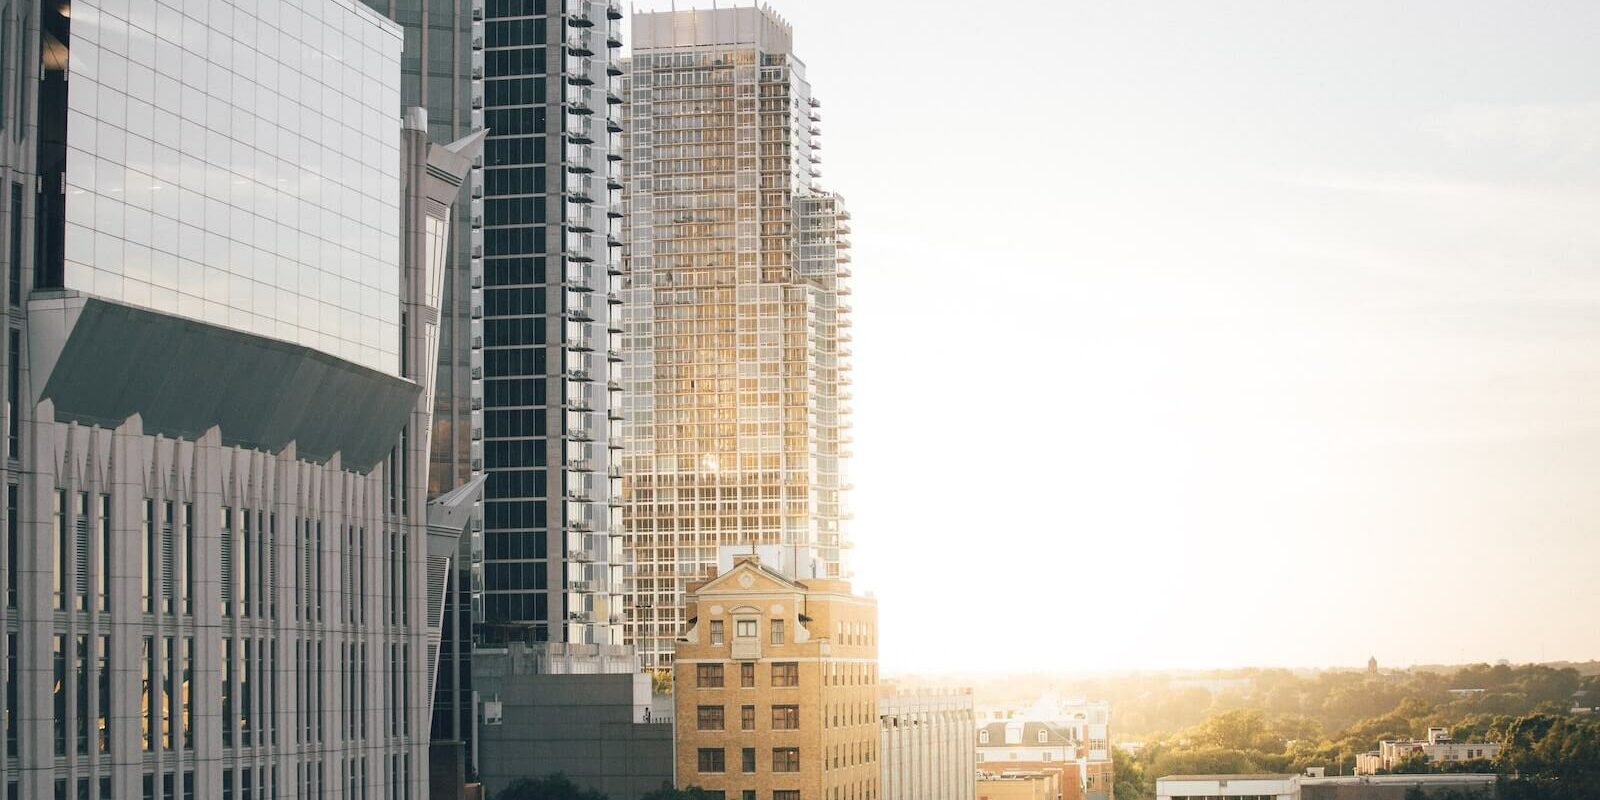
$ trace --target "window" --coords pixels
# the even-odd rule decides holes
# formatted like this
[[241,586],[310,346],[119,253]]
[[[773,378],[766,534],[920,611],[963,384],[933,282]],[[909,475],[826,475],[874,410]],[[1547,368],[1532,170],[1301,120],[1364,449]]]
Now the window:
[[[23,225],[23,188],[21,184],[13,182],[11,186],[10,205],[8,284],[8,295],[11,307],[21,306],[22,283],[21,274]],[[3,108],[3,101],[0,101],[0,108]]]
[[778,619],[770,620],[771,644],[776,645],[780,645],[784,644],[785,636],[785,624],[784,620]]
[[759,633],[756,620],[742,619],[736,621],[736,636],[739,638],[756,638]]
[[720,620],[714,620],[710,622],[710,644],[715,645],[720,645],[724,643],[724,623]]
[[799,748],[791,747],[773,748],[773,773],[791,773],[800,771]]
[[753,688],[755,685],[755,664],[752,662],[740,663],[740,670],[741,688]]
[[1040,743],[1046,743],[1048,740],[1047,732],[1045,730],[1041,730],[1037,732],[1037,741]]
[[981,744],[985,744],[989,743],[990,739],[989,732],[988,730],[979,730],[979,741]]
[[1042,761],[1046,762],[1050,762],[1054,760],[1054,756],[1053,752],[1046,750],[1048,751],[1043,752]]
[[743,773],[749,774],[756,772],[756,749],[752,747],[747,747],[742,749],[741,754],[741,769]]
[[798,662],[778,662],[772,664],[772,680],[771,685],[775,687],[793,687],[798,686],[799,680]]
[[757,794],[755,790],[743,790],[741,794],[742,800],[757,800]]
[[698,688],[720,688],[724,685],[723,678],[723,664],[696,664],[696,684]]
[[54,743],[53,755],[62,756],[66,755],[67,732],[67,702],[66,695],[67,679],[66,674],[67,644],[65,635],[54,635],[52,639],[52,653],[53,675],[52,689],[54,713],[53,739]]
[[720,705],[702,705],[697,707],[697,730],[724,730],[724,707]]
[[799,713],[797,705],[776,705],[771,708],[772,718],[772,729],[777,730],[793,730],[799,728]]
[[800,800],[800,790],[774,790],[773,795],[773,800]]
[[699,748],[698,753],[698,771],[702,773],[725,773],[725,754],[723,748]]
[[53,608],[64,611],[64,585],[67,557],[68,541],[65,534],[67,507],[66,491],[57,489],[55,493],[55,506],[51,531],[52,541],[52,551],[55,556],[52,571],[52,588]]
[[15,632],[6,634],[4,714],[5,748],[6,758],[17,758],[19,751],[19,665],[18,636]]
[[6,581],[6,607],[16,608],[20,566],[18,560],[18,551],[20,531],[19,504],[19,488],[17,484],[8,484],[6,499]]
[[741,730],[755,730],[755,705],[743,705],[741,708]]
[[20,332],[12,328],[9,332],[7,376],[7,408],[8,456],[13,459],[20,458],[20,438],[21,428],[20,411],[21,405],[20,372],[21,347],[20,342]]

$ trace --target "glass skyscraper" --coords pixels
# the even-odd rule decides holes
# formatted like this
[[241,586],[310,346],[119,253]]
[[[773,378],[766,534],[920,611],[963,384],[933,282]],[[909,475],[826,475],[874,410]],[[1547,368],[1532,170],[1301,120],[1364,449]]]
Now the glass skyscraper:
[[620,5],[586,0],[489,0],[484,28],[485,197],[483,203],[483,277],[473,310],[481,342],[481,418],[472,455],[488,477],[484,501],[477,639],[481,648],[513,641],[597,644],[620,644],[620,587],[615,567],[621,560],[620,528],[610,509],[619,496],[612,455],[617,447],[613,366],[620,355],[615,329],[618,215],[614,208],[620,185],[618,138]]
[[443,579],[448,573],[449,520],[430,528],[427,482],[440,299],[452,199],[464,181],[480,138],[427,147],[424,114],[401,109],[401,29],[351,0],[67,0],[44,3],[0,2],[0,185],[4,187],[4,520],[0,547],[2,779],[6,798],[361,796],[408,800],[426,793],[427,727]]
[[674,642],[684,629],[684,586],[714,574],[720,547],[776,544],[788,552],[786,568],[817,562],[825,578],[843,576],[845,463],[849,440],[849,217],[839,197],[818,186],[819,104],[811,95],[804,64],[793,52],[791,28],[765,7],[635,13],[628,80],[623,402],[625,446],[623,460],[629,615],[627,636],[648,667],[670,666]]

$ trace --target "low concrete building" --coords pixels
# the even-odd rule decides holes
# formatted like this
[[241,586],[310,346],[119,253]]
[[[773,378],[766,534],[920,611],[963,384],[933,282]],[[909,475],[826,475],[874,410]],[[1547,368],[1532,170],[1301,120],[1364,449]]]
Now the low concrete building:
[[952,690],[886,691],[879,699],[880,739],[880,800],[974,800],[976,779],[973,696],[970,689]]
[[1408,800],[1420,791],[1423,795],[1492,800],[1497,796],[1497,776],[1492,774],[1428,774],[1412,775],[1317,777],[1284,775],[1179,775],[1160,778],[1157,782],[1157,800]]
[[1156,794],[1157,800],[1300,800],[1299,777],[1294,775],[1268,774],[1264,775],[1178,775],[1162,777],[1157,780]]
[[988,773],[979,773],[977,779],[977,800],[1050,800],[1059,796],[1061,791],[1058,774],[1048,772],[1007,772],[1002,774]]
[[1429,727],[1425,741],[1409,739],[1380,741],[1378,750],[1357,755],[1356,771],[1358,775],[1372,775],[1394,770],[1402,764],[1420,755],[1432,764],[1451,763],[1493,759],[1498,755],[1501,745],[1497,743],[1477,742],[1453,742],[1447,728],[1439,727]]
[[490,797],[518,779],[563,773],[577,784],[622,800],[638,797],[673,780],[673,729],[670,703],[658,704],[653,697],[650,675],[639,672],[631,648],[612,645],[547,644],[534,646],[514,642],[504,651],[478,650],[474,652],[474,684],[481,703],[478,762],[481,781]]
[[1407,794],[1418,790],[1426,796],[1448,795],[1454,798],[1470,797],[1491,800],[1497,796],[1498,776],[1493,774],[1459,773],[1444,774],[1357,776],[1302,778],[1300,800],[1407,800]]

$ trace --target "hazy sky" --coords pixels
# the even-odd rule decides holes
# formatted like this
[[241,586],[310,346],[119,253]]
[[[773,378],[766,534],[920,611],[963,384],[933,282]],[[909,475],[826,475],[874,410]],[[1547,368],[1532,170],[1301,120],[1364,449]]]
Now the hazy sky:
[[845,194],[855,215],[855,577],[880,598],[885,672],[1342,664],[1600,658],[1600,2],[1565,2],[1206,2],[780,1],[824,110],[824,184]]

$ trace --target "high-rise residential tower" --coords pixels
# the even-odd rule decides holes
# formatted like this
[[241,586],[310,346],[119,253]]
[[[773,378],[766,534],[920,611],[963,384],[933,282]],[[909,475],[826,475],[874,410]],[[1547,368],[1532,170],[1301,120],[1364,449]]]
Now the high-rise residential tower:
[[684,625],[684,586],[713,574],[719,545],[778,545],[791,548],[790,564],[820,556],[820,577],[842,577],[844,461],[848,454],[849,289],[848,216],[840,198],[819,188],[819,113],[787,24],[766,8],[747,7],[634,14],[633,48],[627,74],[624,283],[624,479],[629,614],[627,635],[649,667],[666,667]]
[[617,294],[620,177],[618,68],[621,6],[589,0],[487,0],[484,27],[485,188],[483,202],[483,274],[473,302],[481,425],[475,427],[471,458],[486,474],[476,638],[480,649],[512,642],[621,645],[621,628],[620,527],[610,508],[621,496],[611,457],[617,447],[613,366],[620,356],[615,334]]
[[427,503],[427,470],[449,210],[481,140],[428,146],[422,110],[400,111],[401,29],[350,0],[67,0],[43,4],[0,1],[0,186],[4,186],[4,542],[0,549],[4,668],[0,670],[3,787],[7,798],[424,797],[431,683],[449,546],[459,535],[446,508]]

